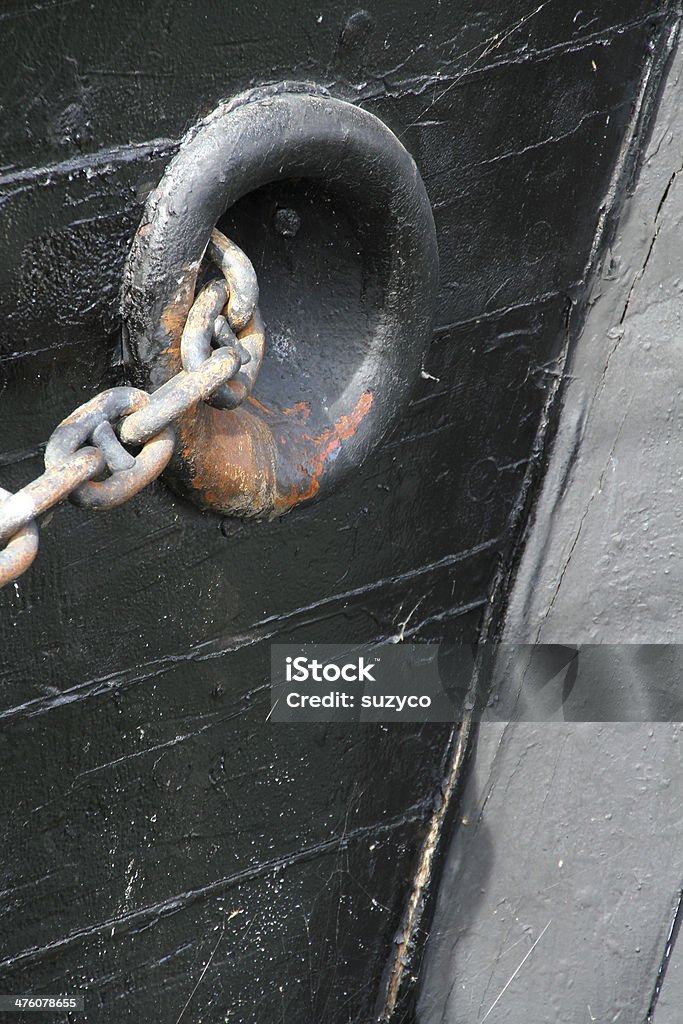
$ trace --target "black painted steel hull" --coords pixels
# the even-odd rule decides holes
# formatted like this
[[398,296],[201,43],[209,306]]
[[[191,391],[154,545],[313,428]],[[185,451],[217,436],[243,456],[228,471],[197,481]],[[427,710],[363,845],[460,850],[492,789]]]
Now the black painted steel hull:
[[[356,1021],[411,1014],[438,859],[421,879],[426,838],[449,828],[440,803],[444,786],[455,800],[467,739],[456,726],[278,726],[268,722],[270,642],[364,643],[401,634],[406,640],[467,642],[494,637],[556,419],[563,367],[584,317],[586,290],[636,166],[672,39],[676,5],[642,0],[588,4],[428,4],[417,9],[402,0],[343,12],[334,3],[227,7],[221,3],[15,3],[0,15],[3,37],[0,305],[0,484],[14,491],[40,472],[42,446],[56,424],[76,406],[129,372],[119,313],[123,265],[144,204],[190,123],[250,85],[307,80],[376,114],[399,136],[419,166],[436,219],[441,274],[433,341],[406,417],[336,493],[267,523],[203,514],[161,482],[107,515],[61,507],[43,527],[39,561],[19,583],[0,592],[0,706],[3,846],[0,891],[0,992],[84,992],[87,1021]],[[294,186],[304,229],[286,266],[260,206],[242,209],[243,243],[259,274],[272,359],[287,360],[286,331],[321,332],[343,314],[343,287],[327,305],[325,290],[340,259],[347,282],[360,274],[347,226]],[[313,272],[306,227],[330,261],[302,306],[291,282]],[[427,909],[402,930],[416,884]]]

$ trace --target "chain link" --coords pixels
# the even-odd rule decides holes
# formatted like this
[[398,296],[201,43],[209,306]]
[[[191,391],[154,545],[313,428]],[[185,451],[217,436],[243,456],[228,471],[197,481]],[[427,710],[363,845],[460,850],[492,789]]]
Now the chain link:
[[[214,228],[206,254],[223,276],[209,281],[199,290],[189,311],[181,339],[180,353],[183,369],[151,395],[135,387],[115,387],[102,392],[78,408],[55,428],[45,448],[45,472],[14,494],[0,488],[0,587],[16,579],[29,568],[38,553],[39,537],[37,518],[66,499],[88,510],[113,508],[127,501],[161,474],[170,460],[175,446],[174,422],[202,400],[222,409],[235,409],[250,394],[263,356],[264,332],[258,309],[258,285],[254,269],[244,252]],[[141,446],[138,454],[132,455],[123,445]]]

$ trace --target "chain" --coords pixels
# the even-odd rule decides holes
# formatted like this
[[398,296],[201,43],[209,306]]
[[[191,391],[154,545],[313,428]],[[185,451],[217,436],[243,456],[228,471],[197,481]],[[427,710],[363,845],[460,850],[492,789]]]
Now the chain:
[[[200,289],[189,311],[181,339],[180,353],[182,370],[151,394],[134,387],[122,386],[103,391],[78,408],[55,428],[44,451],[45,471],[13,495],[0,487],[0,588],[25,573],[37,555],[39,543],[38,517],[67,499],[86,509],[109,509],[126,502],[165,470],[175,447],[174,422],[202,400],[222,409],[235,409],[249,395],[263,354],[263,330],[257,306],[258,286],[255,272],[244,252],[214,228],[206,254],[222,273],[222,278],[211,280]],[[142,447],[134,456],[123,445]]]

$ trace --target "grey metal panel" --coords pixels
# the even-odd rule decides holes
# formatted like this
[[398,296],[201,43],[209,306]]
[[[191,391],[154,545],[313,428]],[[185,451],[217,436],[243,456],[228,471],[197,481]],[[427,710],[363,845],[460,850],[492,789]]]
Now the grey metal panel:
[[[645,1021],[681,884],[683,763],[680,725],[548,723],[482,726],[458,829],[452,842],[427,953],[419,1010],[420,1024],[562,1024]],[[636,190],[625,206],[617,236],[594,285],[590,311],[573,357],[557,439],[509,603],[505,641],[560,643],[659,643],[680,641],[683,606],[683,560],[681,556],[683,433],[681,429],[683,371],[681,221],[683,217],[683,55],[674,60]],[[683,1017],[683,949],[675,946],[654,1015],[654,1024],[673,1024]]]
[[644,1022],[664,939],[671,919],[673,894],[681,863],[681,793],[683,785],[683,729],[678,725],[525,724],[483,726],[456,838],[450,852],[428,948],[419,1013],[421,1024],[572,1024]]
[[570,365],[563,412],[548,471],[509,605],[504,639],[546,642],[654,643],[681,640],[683,617],[683,551],[681,547],[683,460],[683,252],[683,163],[683,61],[679,51],[671,70],[635,193],[625,206],[617,235],[593,288],[592,307]]

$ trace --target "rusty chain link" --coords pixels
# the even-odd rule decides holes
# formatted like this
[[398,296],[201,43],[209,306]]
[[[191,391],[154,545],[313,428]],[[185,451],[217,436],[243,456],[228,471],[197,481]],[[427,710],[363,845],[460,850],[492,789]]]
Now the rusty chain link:
[[[175,443],[174,422],[201,400],[223,409],[235,409],[250,393],[263,356],[264,330],[258,309],[258,285],[254,269],[244,252],[214,228],[206,255],[224,276],[208,281],[198,292],[188,314],[182,335],[180,350],[182,370],[151,394],[131,386],[109,388],[78,408],[55,428],[44,451],[45,472],[14,494],[0,488],[0,588],[28,570],[38,553],[39,537],[37,518],[66,499],[89,510],[113,508],[127,501],[164,471],[172,455]],[[134,456],[123,445],[142,446]]]

